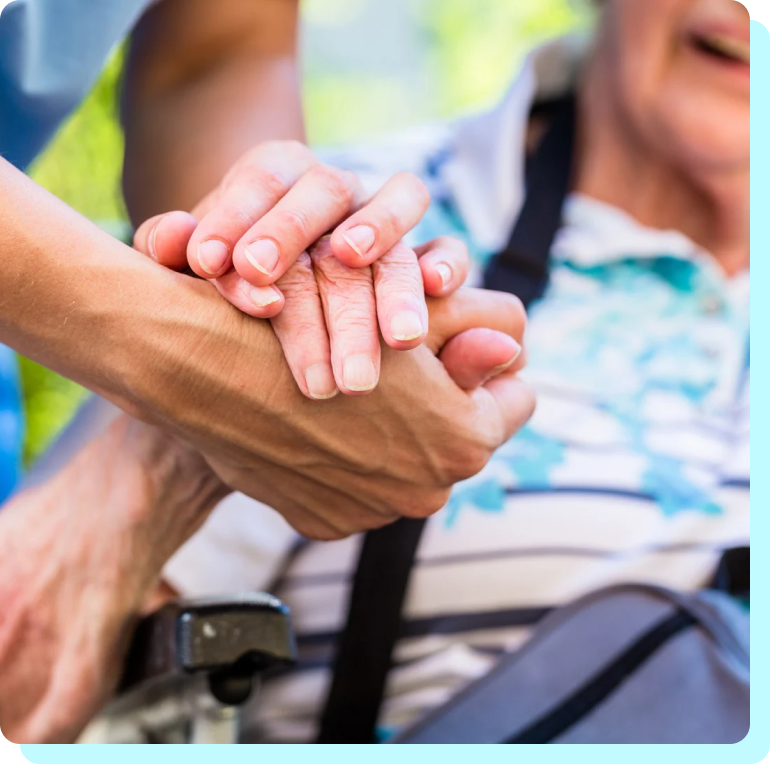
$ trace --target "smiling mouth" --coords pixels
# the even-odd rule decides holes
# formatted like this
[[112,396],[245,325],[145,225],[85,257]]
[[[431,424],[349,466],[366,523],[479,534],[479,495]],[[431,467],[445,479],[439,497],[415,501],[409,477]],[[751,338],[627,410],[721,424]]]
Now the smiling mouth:
[[720,60],[750,66],[750,44],[734,37],[717,33],[692,36],[692,43],[698,50]]

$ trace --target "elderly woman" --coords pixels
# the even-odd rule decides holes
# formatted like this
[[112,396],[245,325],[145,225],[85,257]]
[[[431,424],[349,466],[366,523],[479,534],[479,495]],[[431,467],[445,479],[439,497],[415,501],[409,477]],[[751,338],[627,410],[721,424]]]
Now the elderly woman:
[[[403,639],[397,644],[379,722],[382,734],[405,726],[489,670],[499,652],[522,645],[539,615],[584,593],[619,581],[646,581],[688,591],[707,584],[724,548],[748,543],[749,421],[748,395],[749,135],[749,23],[745,8],[729,0],[607,0],[590,46],[563,39],[534,52],[500,106],[488,114],[400,137],[383,146],[345,152],[329,161],[358,173],[372,188],[404,169],[425,180],[434,202],[417,230],[418,241],[450,233],[466,240],[480,271],[507,243],[523,208],[527,162],[551,133],[557,113],[549,105],[569,91],[576,95],[577,136],[561,230],[550,252],[547,288],[530,309],[528,379],[539,395],[539,408],[529,425],[500,448],[481,474],[456,487],[447,506],[429,520],[419,547],[403,614]],[[293,742],[315,740],[362,537],[324,543],[302,539],[271,509],[237,495],[226,500],[165,568],[165,589],[192,596],[268,587],[291,606],[302,658],[296,669],[268,682],[248,716],[247,736],[254,741]],[[153,218],[139,231],[137,246],[171,267],[189,265],[203,277],[242,278],[261,287],[271,282],[247,255],[251,219],[223,232],[205,218],[196,230],[176,213],[174,218]],[[355,215],[316,251],[369,255],[380,231]],[[212,274],[198,258],[202,241],[225,240],[229,249]],[[256,188],[276,178],[275,166],[245,161]],[[454,259],[436,270],[439,281],[454,285],[462,264]],[[132,194],[129,181],[128,202],[137,220],[154,213]],[[392,220],[406,215],[397,198],[389,199]],[[296,144],[287,144],[271,158],[296,154]],[[371,424],[375,424],[379,390],[372,394]],[[241,295],[220,292],[244,309]],[[299,381],[302,364],[288,359]],[[253,260],[263,266],[264,246]],[[312,289],[304,302],[317,305]],[[364,316],[369,331],[377,317]]]
[[[547,288],[530,309],[527,379],[539,395],[533,420],[504,446],[479,475],[457,486],[447,506],[429,520],[418,550],[403,614],[404,637],[397,645],[380,720],[382,731],[401,728],[488,670],[499,652],[520,646],[543,611],[610,583],[639,580],[688,591],[707,585],[724,549],[749,543],[749,20],[745,7],[730,0],[606,0],[591,44],[561,39],[534,52],[500,105],[482,116],[409,134],[379,147],[343,152],[332,160],[376,184],[397,170],[409,170],[425,180],[434,202],[418,230],[421,239],[449,232],[466,240],[480,270],[505,246],[522,208],[527,157],[534,155],[553,115],[547,104],[569,91],[576,94],[577,131],[563,225],[551,249]],[[166,568],[166,582],[187,595],[269,586],[290,605],[304,659],[296,670],[268,683],[250,714],[249,740],[290,742],[314,740],[330,680],[334,645],[342,629],[360,537],[325,544],[300,540],[266,509],[260,520],[238,496],[223,504]]]

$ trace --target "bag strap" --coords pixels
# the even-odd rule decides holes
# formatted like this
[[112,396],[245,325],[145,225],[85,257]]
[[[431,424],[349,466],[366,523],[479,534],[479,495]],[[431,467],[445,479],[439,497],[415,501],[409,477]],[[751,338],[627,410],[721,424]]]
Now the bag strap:
[[550,250],[562,220],[562,210],[571,180],[575,134],[575,97],[571,94],[549,104],[553,115],[548,130],[534,153],[527,162],[526,175],[526,197],[516,224],[505,249],[496,256],[485,273],[484,287],[517,295],[526,306],[542,296],[548,280]]
[[[338,646],[331,686],[321,718],[318,743],[375,743],[375,731],[394,648],[401,632],[403,603],[425,520],[401,519],[390,525],[366,534],[359,557],[349,602],[346,625]],[[485,287],[516,293],[526,306],[542,294],[547,282],[549,253],[561,220],[561,210],[569,187],[574,139],[575,100],[571,95],[553,103],[553,117],[549,128],[528,164],[526,199],[508,245],[495,259],[485,277]]]
[[318,743],[375,743],[375,729],[393,651],[400,630],[402,607],[411,570],[425,522],[421,519],[403,519],[365,535],[353,583],[346,626],[339,643],[332,684],[321,719]]
[[711,582],[709,588],[724,592],[740,599],[748,599],[750,595],[750,547],[735,547],[724,550]]

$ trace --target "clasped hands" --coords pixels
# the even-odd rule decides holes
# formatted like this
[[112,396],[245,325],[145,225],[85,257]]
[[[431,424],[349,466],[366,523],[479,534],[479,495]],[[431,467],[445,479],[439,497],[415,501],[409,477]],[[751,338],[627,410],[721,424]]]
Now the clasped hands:
[[[425,296],[442,297],[454,294],[466,279],[469,258],[464,243],[449,237],[440,237],[413,250],[400,241],[424,215],[431,199],[422,181],[407,172],[394,176],[369,200],[355,174],[322,164],[303,144],[287,141],[261,144],[237,162],[220,185],[190,213],[175,212],[151,218],[137,229],[135,247],[169,268],[191,271],[212,283],[230,303],[248,315],[270,319],[300,391],[314,399],[328,399],[341,391],[347,395],[366,394],[375,388],[380,374],[380,332],[385,344],[398,351],[418,347],[428,336],[428,313]],[[488,349],[502,365],[514,361],[520,347],[515,338],[523,325],[520,320],[510,335],[494,336]],[[456,380],[466,388],[476,387],[480,381],[474,375]]]
[[[465,244],[444,236],[412,249],[401,240],[423,217],[431,199],[423,183],[409,172],[396,175],[369,199],[354,174],[324,165],[301,143],[286,141],[260,144],[237,162],[219,186],[190,213],[177,211],[151,218],[136,230],[135,248],[170,269],[192,272],[209,281],[228,302],[246,315],[269,320],[297,386],[305,397],[318,400],[371,394],[384,367],[388,375],[367,401],[339,400],[309,407],[296,400],[296,389],[283,380],[280,362],[271,370],[276,382],[263,393],[279,405],[278,418],[299,421],[305,441],[298,457],[295,433],[284,449],[271,432],[272,449],[256,460],[252,449],[245,462],[229,449],[225,459],[207,443],[201,451],[226,484],[274,506],[301,532],[315,538],[335,538],[390,522],[400,516],[427,516],[444,504],[452,484],[479,471],[493,453],[533,413],[534,397],[515,377],[525,361],[521,345],[526,316],[520,302],[512,295],[462,288],[470,264]],[[296,482],[299,475],[309,479],[306,487]],[[235,403],[228,417],[240,416]],[[280,485],[292,484],[290,495]]]

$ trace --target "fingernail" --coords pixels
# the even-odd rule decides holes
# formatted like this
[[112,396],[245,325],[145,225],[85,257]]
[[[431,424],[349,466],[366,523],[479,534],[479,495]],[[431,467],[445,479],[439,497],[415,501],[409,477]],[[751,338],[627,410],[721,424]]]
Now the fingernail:
[[256,307],[263,308],[279,301],[281,297],[277,290],[271,287],[255,287],[253,286],[249,289],[248,294],[249,298]]
[[439,275],[441,279],[442,285],[444,288],[449,284],[452,278],[452,271],[449,265],[442,263],[438,263],[435,267],[436,271]]
[[505,363],[495,367],[493,367],[492,372],[493,375],[500,373],[511,366],[519,357],[522,351],[521,345],[513,339],[509,338],[513,346],[514,346],[513,355],[511,359]]
[[155,248],[157,233],[162,223],[165,218],[161,218],[152,230],[149,237],[148,242],[148,248],[149,254],[152,259],[157,262],[158,258],[156,252],[156,246]]
[[364,225],[359,225],[342,233],[342,237],[348,244],[360,257],[364,257],[374,244],[375,240],[375,232],[371,227]]
[[319,400],[329,399],[337,395],[339,391],[336,384],[331,366],[328,364],[320,363],[308,367],[305,372],[305,379],[309,394],[313,398]]
[[422,323],[419,315],[413,311],[400,311],[392,317],[390,326],[392,335],[396,340],[403,341],[409,341],[418,338],[424,333]]
[[361,354],[351,356],[345,359],[343,367],[343,380],[345,385],[349,390],[356,391],[368,391],[373,389],[377,385],[376,372],[373,361],[368,355]]
[[218,274],[222,271],[229,256],[229,247],[223,242],[219,240],[213,239],[202,242],[198,247],[197,254],[199,264],[204,271],[209,274],[214,275]]
[[247,246],[244,251],[247,259],[257,270],[266,275],[271,276],[278,263],[280,254],[277,245],[271,239],[258,239]]

